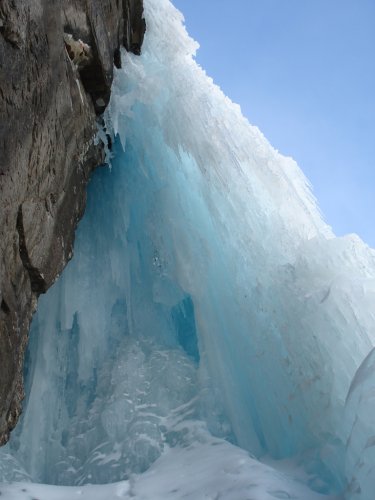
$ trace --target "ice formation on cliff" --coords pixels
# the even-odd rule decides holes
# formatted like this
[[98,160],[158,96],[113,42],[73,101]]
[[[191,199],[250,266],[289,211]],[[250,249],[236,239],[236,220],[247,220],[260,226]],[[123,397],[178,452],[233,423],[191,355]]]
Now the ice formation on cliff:
[[[295,162],[274,150],[256,127],[250,126],[237,107],[217,88],[193,59],[198,45],[187,36],[180,13],[166,0],[144,0],[147,29],[142,58],[123,53],[123,70],[117,71],[106,121],[116,139],[110,168],[97,170],[91,183],[87,212],[78,230],[74,258],[57,284],[42,298],[33,326],[27,366],[27,402],[23,419],[9,446],[1,452],[0,471],[3,480],[31,481],[61,485],[125,482],[95,489],[87,486],[77,491],[89,495],[149,498],[217,498],[297,498],[304,500],[345,493],[349,499],[373,500],[374,490],[373,354],[368,357],[375,341],[375,253],[354,235],[337,239],[323,221],[305,179]],[[38,497],[63,498],[67,490],[30,485],[28,491],[37,491]],[[17,486],[6,486],[9,498],[23,498]],[[196,484],[182,474],[185,469],[196,478]],[[288,463],[289,474],[278,472]]]

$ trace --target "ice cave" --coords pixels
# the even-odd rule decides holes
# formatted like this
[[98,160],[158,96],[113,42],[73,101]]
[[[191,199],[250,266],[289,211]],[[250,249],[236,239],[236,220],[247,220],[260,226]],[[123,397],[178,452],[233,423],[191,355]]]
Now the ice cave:
[[294,161],[279,154],[194,61],[197,44],[187,35],[180,12],[167,0],[145,0],[146,34],[141,57],[122,51],[123,69],[117,69],[104,128],[98,131],[98,141],[110,134],[114,146],[107,150],[107,163],[96,170],[90,183],[86,213],[78,228],[74,256],[59,280],[41,300],[33,321],[25,368],[26,392],[23,415],[7,446],[0,449],[1,498],[52,500],[81,498],[93,500],[107,498],[221,500],[326,499],[375,500],[375,329],[375,252],[354,235],[337,238],[322,218],[306,178]]

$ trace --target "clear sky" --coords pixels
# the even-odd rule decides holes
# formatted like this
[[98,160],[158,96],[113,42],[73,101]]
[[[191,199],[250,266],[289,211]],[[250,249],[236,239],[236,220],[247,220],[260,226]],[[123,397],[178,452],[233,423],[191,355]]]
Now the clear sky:
[[338,235],[355,232],[375,249],[375,0],[173,0],[174,5],[184,13],[188,31],[200,44],[197,60],[206,71],[231,99],[239,104],[251,123],[257,125],[274,146],[282,153],[294,157],[311,182],[325,218]]

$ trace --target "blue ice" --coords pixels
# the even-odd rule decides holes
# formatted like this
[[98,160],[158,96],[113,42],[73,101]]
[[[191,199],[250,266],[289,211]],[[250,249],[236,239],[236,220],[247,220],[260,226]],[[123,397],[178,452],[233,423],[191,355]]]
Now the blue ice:
[[[168,0],[146,0],[145,13],[148,28],[141,58],[123,52],[123,69],[117,71],[105,124],[115,138],[110,167],[98,168],[90,184],[87,211],[78,229],[74,258],[56,285],[42,298],[33,324],[27,364],[27,398],[23,418],[3,456],[3,480],[23,480],[62,485],[112,483],[141,475],[164,460],[172,450],[195,450],[198,444],[238,447],[277,469],[290,464],[296,481],[323,495],[344,494],[350,499],[372,500],[375,487],[372,420],[374,376],[371,354],[375,338],[375,252],[354,235],[337,239],[322,218],[307,181],[294,161],[276,152],[257,128],[250,125],[237,107],[217,88],[193,59],[198,45],[186,35],[181,15]],[[273,498],[308,498],[306,493],[290,493],[275,486]]]

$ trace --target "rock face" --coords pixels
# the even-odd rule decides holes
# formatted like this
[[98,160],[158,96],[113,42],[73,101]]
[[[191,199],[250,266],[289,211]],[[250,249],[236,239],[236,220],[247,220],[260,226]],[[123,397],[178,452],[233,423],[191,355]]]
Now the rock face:
[[97,118],[108,104],[114,64],[120,66],[120,45],[139,55],[145,29],[142,0],[0,0],[0,445],[5,443],[20,414],[23,391],[22,369],[30,322],[37,303],[37,297],[52,285],[72,255],[75,228],[84,211],[86,187],[90,173],[103,159],[103,147],[96,143]]

